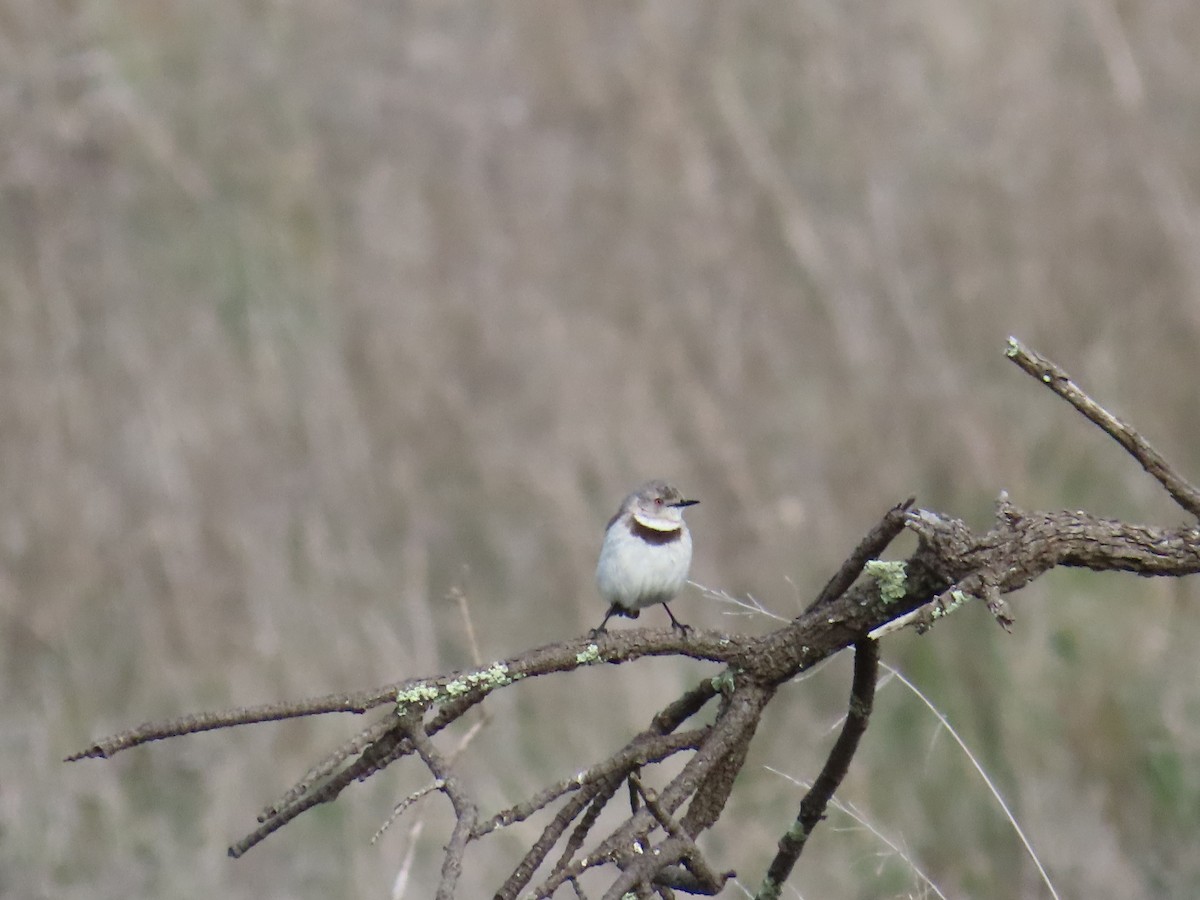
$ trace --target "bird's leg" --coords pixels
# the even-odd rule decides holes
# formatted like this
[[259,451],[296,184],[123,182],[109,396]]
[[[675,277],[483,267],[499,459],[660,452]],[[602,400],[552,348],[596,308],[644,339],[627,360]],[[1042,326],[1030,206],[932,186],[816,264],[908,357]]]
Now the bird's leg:
[[670,610],[668,605],[664,602],[662,605],[671,620],[672,628],[680,631],[686,636],[691,630],[690,626],[681,623],[673,614]]
[[611,604],[601,624],[589,632],[589,637],[594,638],[607,632],[606,623],[614,615],[630,618],[637,618],[641,610],[627,610],[616,604]]

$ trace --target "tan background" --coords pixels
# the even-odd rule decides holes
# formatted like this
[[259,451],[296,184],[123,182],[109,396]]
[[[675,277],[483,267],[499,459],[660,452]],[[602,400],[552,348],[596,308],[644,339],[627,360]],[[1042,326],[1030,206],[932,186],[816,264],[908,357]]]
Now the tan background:
[[[1022,503],[1174,524],[1182,516],[1120,450],[1002,358],[1010,332],[1054,358],[1195,478],[1200,478],[1200,6],[1190,0],[970,3],[736,3],[62,2],[6,0],[0,11],[0,894],[12,897],[387,897],[413,838],[408,819],[368,844],[392,804],[425,780],[407,765],[352,790],[235,863],[223,854],[265,804],[360,722],[336,719],[201,736],[67,767],[59,759],[94,738],[154,716],[352,688],[471,664],[453,587],[466,593],[485,660],[582,633],[602,612],[590,578],[602,526],[623,492],[643,478],[665,474],[696,496],[694,578],[789,616],[808,599],[878,514],[905,495],[983,526],[1001,488]],[[1016,633],[1005,637],[982,609],[968,609],[927,637],[897,636],[883,651],[945,711],[1003,790],[1063,896],[1200,896],[1200,587],[1063,571],[1014,598]],[[1029,860],[969,764],[918,699],[890,683],[842,796],[913,857],[949,897],[1043,897]],[[464,760],[473,783],[493,809],[597,759],[706,668],[672,660],[522,685],[492,700],[493,719]],[[845,659],[780,695],[723,825],[704,841],[715,863],[755,885],[799,794],[764,765],[813,778],[849,685]],[[917,878],[876,838],[836,813],[814,841],[793,883],[805,897],[927,896]],[[427,803],[406,897],[429,897],[448,830],[444,799]],[[485,897],[528,833],[483,844],[462,896]],[[766,628],[693,591],[674,609],[704,627]]]

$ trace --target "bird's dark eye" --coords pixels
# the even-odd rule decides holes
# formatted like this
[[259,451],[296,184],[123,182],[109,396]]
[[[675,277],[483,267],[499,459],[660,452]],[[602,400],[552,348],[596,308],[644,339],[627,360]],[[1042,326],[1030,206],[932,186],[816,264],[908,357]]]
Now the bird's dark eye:
[[664,501],[661,497],[657,497],[659,498],[655,498],[655,505],[660,507],[662,506]]

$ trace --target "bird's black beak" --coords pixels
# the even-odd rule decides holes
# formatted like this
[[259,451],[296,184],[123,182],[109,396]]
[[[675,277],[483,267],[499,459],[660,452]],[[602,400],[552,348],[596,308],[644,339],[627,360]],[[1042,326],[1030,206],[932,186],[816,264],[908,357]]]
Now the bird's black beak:
[[701,501],[695,500],[680,500],[670,505],[678,508],[690,506],[698,504]]

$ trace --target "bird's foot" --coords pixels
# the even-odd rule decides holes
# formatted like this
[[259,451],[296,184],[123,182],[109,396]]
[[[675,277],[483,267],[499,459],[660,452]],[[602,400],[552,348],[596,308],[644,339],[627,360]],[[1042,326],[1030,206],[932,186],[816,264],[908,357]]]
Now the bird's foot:
[[600,635],[607,633],[607,621],[614,616],[621,616],[629,618],[637,618],[639,614],[640,610],[628,610],[613,603],[608,610],[601,624],[589,632],[589,638],[594,639]]
[[666,603],[663,603],[663,608],[667,613],[671,621],[672,629],[680,631],[685,638],[688,637],[693,628],[680,622],[672,613]]

